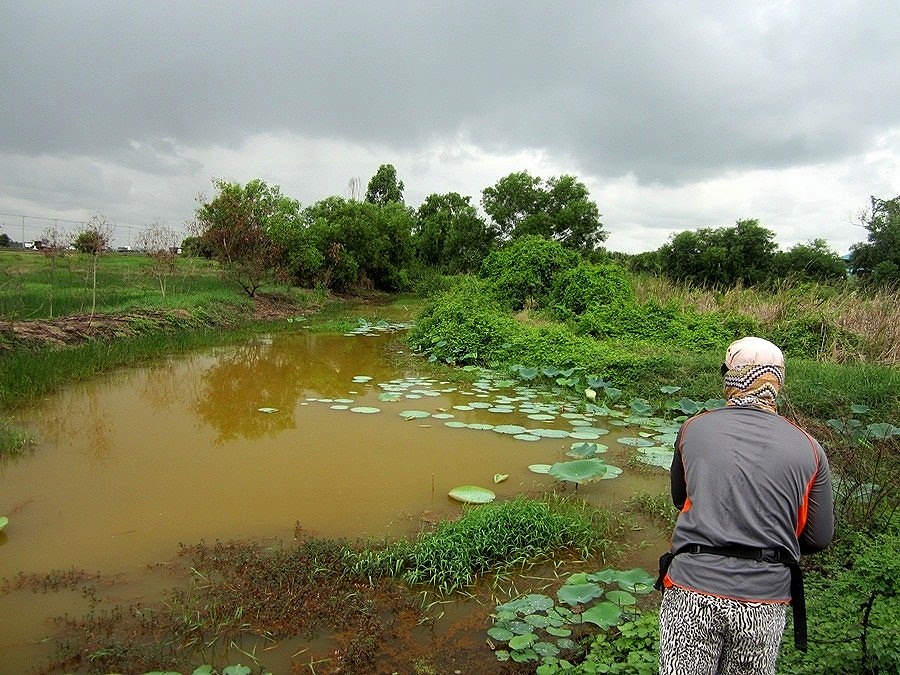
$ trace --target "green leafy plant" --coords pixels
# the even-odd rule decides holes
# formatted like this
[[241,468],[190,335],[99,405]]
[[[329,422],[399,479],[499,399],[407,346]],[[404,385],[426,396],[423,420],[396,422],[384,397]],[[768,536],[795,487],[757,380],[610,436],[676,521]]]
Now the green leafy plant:
[[826,425],[836,432],[837,443],[831,449],[831,460],[835,476],[836,512],[841,518],[856,524],[863,529],[868,529],[874,522],[890,518],[900,507],[900,428],[885,422],[867,422],[866,418],[873,412],[870,407],[860,404],[852,404],[846,417],[829,419]]
[[585,624],[593,624],[604,631],[638,617],[636,595],[648,594],[653,588],[654,579],[644,570],[637,568],[627,571],[605,570],[590,574],[580,573],[571,575],[557,591],[557,600],[542,594],[530,594],[497,606],[492,616],[494,624],[487,634],[494,644],[496,657],[501,661],[512,660],[516,662],[541,662],[551,667],[561,664],[560,654],[576,654],[577,646],[573,638],[576,630],[584,631]]
[[359,552],[348,551],[351,568],[358,574],[372,578],[381,575],[399,577],[411,584],[428,584],[441,593],[450,593],[470,586],[484,574],[516,568],[565,549],[577,550],[583,556],[595,555],[609,546],[606,538],[611,528],[609,516],[604,512],[577,501],[551,496],[544,500],[535,500],[519,497],[507,502],[463,507],[463,514],[458,520],[441,522],[431,531],[420,533],[415,540],[390,543],[382,548],[369,547]]

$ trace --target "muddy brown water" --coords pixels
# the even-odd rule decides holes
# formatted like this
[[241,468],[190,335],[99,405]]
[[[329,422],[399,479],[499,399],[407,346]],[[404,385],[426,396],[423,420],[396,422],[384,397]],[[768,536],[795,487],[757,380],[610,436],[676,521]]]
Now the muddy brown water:
[[[0,538],[0,578],[76,568],[117,580],[106,592],[109,602],[153,601],[172,580],[158,574],[183,544],[221,540],[292,541],[295,523],[314,536],[355,539],[409,536],[422,529],[424,523],[458,515],[461,506],[446,495],[454,486],[474,484],[493,489],[500,500],[520,494],[536,495],[555,488],[551,477],[530,472],[528,465],[563,461],[573,439],[543,438],[532,443],[488,430],[447,427],[445,421],[578,430],[565,418],[537,423],[518,410],[455,409],[516,394],[420,377],[414,370],[399,371],[389,353],[404,348],[391,334],[349,336],[301,332],[259,336],[247,342],[183,355],[139,369],[123,370],[65,389],[19,413],[16,422],[33,433],[37,446],[28,456],[7,461],[0,468],[0,512],[11,519]],[[54,616],[79,616],[87,611],[87,602],[71,593],[36,593],[17,591],[0,596],[0,672],[18,673],[45,662],[53,647],[48,641]],[[578,493],[593,504],[616,505],[637,491],[658,492],[666,488],[668,476],[627,470],[619,478],[581,486]],[[604,459],[621,467],[626,450],[613,440],[620,431],[597,440],[611,447]],[[663,543],[657,542],[635,564],[650,565]],[[412,409],[433,415],[410,420],[399,413]],[[386,383],[400,398],[382,401]],[[494,474],[509,476],[495,485]]]

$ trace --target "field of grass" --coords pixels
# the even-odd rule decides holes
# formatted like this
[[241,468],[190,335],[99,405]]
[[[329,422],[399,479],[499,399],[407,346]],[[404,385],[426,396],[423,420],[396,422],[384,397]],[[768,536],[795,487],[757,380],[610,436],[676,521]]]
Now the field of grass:
[[[96,313],[121,312],[136,309],[163,309],[175,307],[195,307],[214,300],[234,300],[236,293],[220,277],[218,263],[195,258],[175,258],[173,269],[165,274],[166,294],[161,291],[159,275],[155,273],[148,255],[111,253],[100,257],[98,263],[96,281]],[[94,281],[91,257],[75,251],[52,256],[36,251],[0,250],[0,319],[7,321],[57,318],[68,315],[90,313],[93,302]]]

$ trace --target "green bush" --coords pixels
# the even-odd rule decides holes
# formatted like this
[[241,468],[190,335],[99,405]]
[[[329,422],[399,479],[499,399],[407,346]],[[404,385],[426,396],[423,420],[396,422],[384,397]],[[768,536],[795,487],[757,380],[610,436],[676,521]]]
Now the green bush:
[[532,306],[544,306],[559,274],[563,271],[578,264],[580,257],[577,252],[565,248],[557,242],[535,235],[520,238],[501,249],[491,252],[481,265],[480,276],[489,281],[495,293],[504,306],[515,311]]
[[592,307],[575,323],[578,332],[606,339],[617,339],[640,340],[664,346],[669,349],[680,349],[696,352],[714,349],[723,351],[732,340],[746,333],[740,332],[748,327],[749,322],[733,316],[723,316],[717,313],[703,314],[671,302],[666,305],[651,300],[642,304],[631,302],[602,307],[598,306]]
[[833,319],[821,313],[804,315],[779,321],[772,329],[768,339],[779,345],[787,356],[803,357],[821,360],[827,359],[837,352],[859,353],[861,346],[859,337],[837,325]]
[[598,265],[582,262],[576,267],[561,271],[557,276],[550,297],[550,302],[554,313],[558,318],[563,319],[583,314],[590,306],[606,306],[631,302],[634,298],[634,290],[628,281],[622,268],[613,264]]
[[408,336],[408,343],[416,350],[430,353],[433,358],[454,363],[482,363],[493,358],[502,345],[509,341],[519,328],[517,322],[502,309],[480,280],[469,278],[452,289],[437,296],[418,318]]
[[818,675],[826,664],[828,673],[900,673],[900,603],[897,598],[900,587],[900,536],[894,531],[873,536],[858,534],[847,537],[839,549],[825,556],[826,564],[824,573],[807,574],[806,589],[809,623],[809,651],[805,656],[795,650],[790,639],[790,627],[786,633],[778,668],[778,673]]

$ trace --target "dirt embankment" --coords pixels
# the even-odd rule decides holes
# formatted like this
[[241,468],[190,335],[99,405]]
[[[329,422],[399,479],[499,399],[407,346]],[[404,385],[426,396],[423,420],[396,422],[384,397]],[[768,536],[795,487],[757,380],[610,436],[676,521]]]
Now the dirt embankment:
[[307,313],[311,308],[299,306],[285,298],[263,295],[257,295],[251,309],[238,305],[210,313],[193,313],[184,309],[162,310],[139,310],[114,314],[80,314],[51,319],[0,322],[0,352],[18,348],[33,348],[74,345],[93,340],[106,340],[132,337],[139,334],[158,331],[162,332],[188,328],[208,328],[232,326],[255,320],[270,320]]

